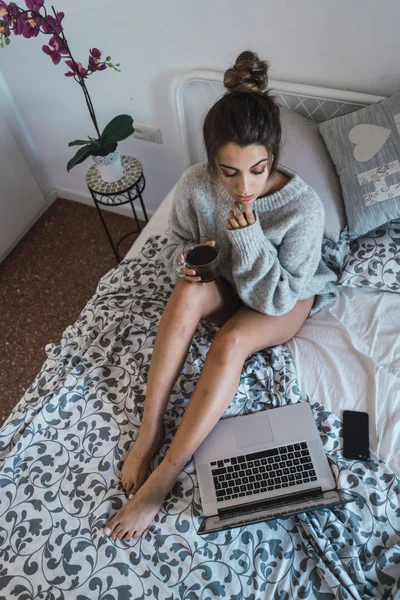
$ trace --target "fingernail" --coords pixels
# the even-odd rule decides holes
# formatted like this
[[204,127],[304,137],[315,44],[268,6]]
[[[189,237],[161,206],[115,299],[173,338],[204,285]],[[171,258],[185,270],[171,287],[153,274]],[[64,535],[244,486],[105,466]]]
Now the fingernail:
[[133,493],[132,495],[131,493],[128,498],[130,500],[134,497]]
[[111,531],[111,529],[107,528],[105,530],[105,535],[108,535],[106,536],[110,535]]

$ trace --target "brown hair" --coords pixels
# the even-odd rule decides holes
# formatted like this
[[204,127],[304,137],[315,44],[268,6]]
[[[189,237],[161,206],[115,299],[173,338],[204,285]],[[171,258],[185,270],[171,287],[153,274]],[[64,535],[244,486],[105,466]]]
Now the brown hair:
[[208,168],[211,175],[216,177],[218,173],[216,163],[216,155],[220,148],[229,143],[234,143],[241,147],[256,144],[262,145],[269,149],[273,156],[272,164],[269,165],[271,173],[275,170],[279,160],[281,133],[280,114],[279,107],[268,93],[267,89],[268,79],[267,74],[269,64],[265,61],[261,61],[256,54],[251,51],[244,51],[238,57],[233,67],[228,69],[224,75],[224,84],[227,89],[225,95],[212,106],[205,118],[203,126],[203,136],[208,162]]

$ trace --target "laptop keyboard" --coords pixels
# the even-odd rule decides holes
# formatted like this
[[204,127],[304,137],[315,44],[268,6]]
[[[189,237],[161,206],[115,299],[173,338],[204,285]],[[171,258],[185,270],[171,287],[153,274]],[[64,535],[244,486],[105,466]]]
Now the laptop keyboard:
[[292,486],[316,481],[317,479],[306,441],[279,447],[258,452],[210,462],[211,466],[217,502],[224,501],[241,497],[260,494],[269,491],[278,490]]

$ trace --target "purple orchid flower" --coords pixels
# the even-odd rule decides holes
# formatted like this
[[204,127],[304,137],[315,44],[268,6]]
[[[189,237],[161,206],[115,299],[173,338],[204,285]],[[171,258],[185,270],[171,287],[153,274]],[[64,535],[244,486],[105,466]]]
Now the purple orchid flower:
[[13,2],[12,2],[7,5],[9,6],[5,5],[7,9],[10,21],[12,17],[13,18],[18,17],[19,11],[19,9],[17,5]]
[[9,20],[9,17],[8,8],[6,4],[3,0],[0,0],[0,19],[3,20]]
[[[46,18],[46,22],[43,19],[41,23],[43,29],[43,33],[47,34],[54,33],[60,34],[63,30],[61,23],[64,17],[64,12],[56,12],[57,19],[49,14]],[[28,1],[30,0],[25,0]]]
[[68,57],[68,50],[64,43],[58,35],[53,35],[49,42],[49,46],[43,45],[42,48],[43,52],[50,56],[52,60],[55,65],[59,64],[63,55]]
[[102,52],[96,48],[94,48],[90,50],[89,64],[89,68],[92,72],[96,71],[100,71],[106,69],[107,65],[103,62],[102,64],[100,60],[101,58]]
[[68,67],[69,66],[72,70],[64,74],[68,77],[72,77],[76,75],[78,73],[84,79],[87,75],[87,69],[84,68],[81,63],[76,61],[77,69],[76,68],[72,60],[67,60],[69,61],[65,61]]
[[28,9],[30,10],[39,12],[41,7],[44,5],[44,0],[25,0],[25,3]]
[[32,18],[28,18],[25,16],[19,18],[17,24],[16,30],[16,34],[20,34],[25,38],[37,37],[40,32],[40,17]]

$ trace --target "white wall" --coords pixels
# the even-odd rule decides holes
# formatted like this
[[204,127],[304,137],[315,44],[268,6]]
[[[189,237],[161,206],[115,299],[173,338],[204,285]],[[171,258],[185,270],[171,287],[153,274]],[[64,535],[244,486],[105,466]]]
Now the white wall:
[[[65,11],[64,26],[66,36],[75,59],[85,63],[90,48],[97,47],[112,57],[114,63],[120,62],[122,71],[118,74],[111,69],[92,75],[87,82],[101,130],[116,114],[129,113],[136,122],[160,126],[164,143],[160,145],[130,138],[120,144],[122,153],[133,154],[143,163],[147,184],[144,196],[150,214],[154,211],[181,174],[183,162],[170,90],[174,78],[193,67],[225,71],[243,49],[252,49],[271,63],[270,78],[384,95],[388,95],[400,89],[398,62],[400,54],[400,37],[397,32],[400,21],[400,3],[394,0],[252,0],[119,0],[111,3],[105,0],[54,0],[55,9]],[[75,151],[67,146],[69,141],[95,134],[79,84],[63,75],[68,69],[61,63],[57,66],[40,50],[49,37],[42,34],[29,40],[12,35],[10,46],[0,50],[0,70],[36,146],[36,158],[51,188],[64,197],[90,200],[85,184],[85,173],[91,164],[91,158],[67,174],[66,164]]]

